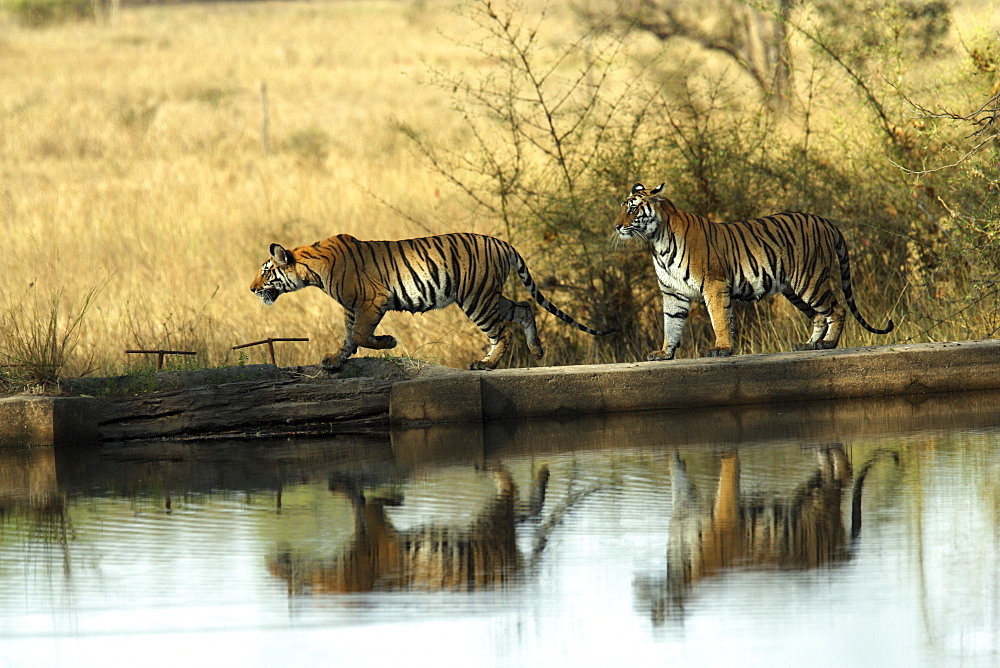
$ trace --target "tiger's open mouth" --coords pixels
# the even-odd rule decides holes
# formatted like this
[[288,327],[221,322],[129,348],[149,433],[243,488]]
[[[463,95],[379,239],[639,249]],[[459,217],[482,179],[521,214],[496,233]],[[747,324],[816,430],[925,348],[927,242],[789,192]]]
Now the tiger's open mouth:
[[262,300],[265,305],[272,305],[281,293],[277,290],[273,288],[263,288],[253,292]]

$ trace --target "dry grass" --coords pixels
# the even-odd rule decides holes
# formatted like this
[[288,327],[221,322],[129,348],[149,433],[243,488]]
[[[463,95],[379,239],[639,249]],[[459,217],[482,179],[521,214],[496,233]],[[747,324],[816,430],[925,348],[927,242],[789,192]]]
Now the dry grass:
[[[468,23],[452,10],[452,2],[353,0],[344,2],[216,3],[125,8],[116,26],[70,23],[34,31],[0,17],[0,224],[5,236],[6,298],[30,289],[63,294],[73,303],[106,282],[91,307],[80,333],[77,357],[105,374],[149,362],[125,357],[127,347],[174,348],[198,350],[200,366],[236,361],[231,345],[269,337],[310,337],[309,344],[289,344],[279,349],[279,364],[313,363],[340,342],[342,310],[317,290],[298,293],[265,310],[247,289],[272,240],[292,247],[344,231],[363,238],[400,238],[453,231],[499,232],[495,221],[472,218],[458,196],[415,155],[391,123],[397,117],[433,139],[453,145],[465,139],[447,93],[420,83],[429,66],[483,73],[496,64],[469,59],[469,52],[442,36],[464,36]],[[401,341],[397,352],[462,366],[481,354],[486,340],[458,310],[450,309],[424,315],[390,314],[382,327]],[[982,25],[975,1],[955,11],[961,25]],[[262,143],[261,83],[266,81],[269,117],[268,151]],[[572,21],[555,11],[552,25]],[[870,307],[865,311],[876,324],[883,319]],[[252,362],[265,360],[260,350],[250,353]],[[81,361],[69,373],[85,371]]]
[[[460,62],[465,53],[436,34],[462,20],[445,3],[338,2],[334,3],[239,3],[124,9],[119,25],[67,24],[36,31],[5,23],[0,54],[0,223],[5,227],[7,270],[5,289],[15,294],[32,284],[74,297],[111,278],[92,308],[79,350],[107,372],[128,363],[122,350],[135,347],[176,347],[200,351],[199,364],[224,363],[233,344],[274,336],[307,336],[312,342],[281,347],[281,363],[312,363],[335,344],[342,331],[341,308],[317,291],[305,291],[265,311],[247,289],[271,241],[298,246],[343,231],[364,238],[397,238],[459,230],[490,231],[488,221],[470,220],[391,127],[391,118],[403,117],[426,132],[449,136],[448,98],[417,81],[429,65]],[[385,326],[399,337],[404,354],[422,345],[422,355],[462,361],[479,353],[477,330],[458,312],[444,312],[419,317],[390,315]],[[267,82],[270,151],[265,155],[261,135],[261,81]],[[426,230],[378,202],[381,198],[425,223]]]

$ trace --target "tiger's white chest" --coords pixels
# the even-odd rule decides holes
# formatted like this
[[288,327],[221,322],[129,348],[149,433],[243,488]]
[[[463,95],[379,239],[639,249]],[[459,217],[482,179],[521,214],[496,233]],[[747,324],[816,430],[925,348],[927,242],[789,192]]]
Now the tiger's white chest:
[[700,292],[698,286],[693,283],[690,278],[685,279],[679,268],[668,266],[658,261],[654,261],[657,279],[661,289],[666,289],[690,296]]
[[684,260],[684,247],[672,247],[665,245],[654,245],[653,250],[653,262],[659,286],[662,292],[670,292],[682,295],[692,299],[696,299],[701,296],[702,288],[701,283],[694,276],[688,275]]

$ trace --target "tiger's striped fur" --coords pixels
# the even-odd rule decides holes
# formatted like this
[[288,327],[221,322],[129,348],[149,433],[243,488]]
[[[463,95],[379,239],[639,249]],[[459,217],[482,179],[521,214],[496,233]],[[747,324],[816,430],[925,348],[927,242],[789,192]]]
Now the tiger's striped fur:
[[[396,528],[386,513],[386,502],[377,498],[369,498],[352,484],[340,485],[331,480],[331,492],[347,494],[354,508],[354,536],[342,551],[327,559],[315,559],[285,548],[269,559],[269,571],[287,583],[289,593],[345,593],[407,589],[430,591],[473,591],[505,588],[517,580],[523,570],[523,560],[517,544],[516,524],[519,520],[515,500],[517,490],[509,471],[498,467],[491,472],[497,487],[495,493],[467,527],[460,528],[443,525],[431,525],[402,530]],[[544,467],[545,477],[538,478],[543,486],[547,483],[548,468]]]
[[[744,490],[741,484],[739,450],[733,449],[720,454],[718,480],[713,500],[701,496],[678,451],[673,454],[671,469],[672,514],[669,524],[666,577],[636,579],[636,588],[641,607],[647,608],[656,623],[682,621],[692,589],[700,581],[731,570],[811,569],[834,565],[853,558],[852,541],[860,536],[862,524],[862,495],[867,476],[875,465],[890,458],[898,465],[898,452],[878,449],[853,477],[851,461],[842,444],[834,443],[816,448],[816,468],[789,494]],[[850,532],[844,525],[843,503],[851,486]]]
[[788,212],[756,219],[716,224],[703,217],[678,210],[662,193],[663,184],[649,191],[637,182],[623,203],[615,224],[616,238],[644,240],[651,245],[653,262],[663,301],[664,333],[663,349],[648,353],[649,361],[673,359],[693,299],[705,301],[715,334],[715,345],[705,356],[727,356],[732,354],[732,300],[756,301],[780,292],[812,321],[812,335],[807,342],[794,345],[795,350],[835,349],[842,333],[846,313],[835,297],[831,272],[834,258],[838,262],[844,300],[857,321],[867,330],[876,334],[887,334],[895,327],[891,319],[883,330],[870,326],[857,310],[852,291],[848,250],[842,233],[833,223],[816,215]]
[[469,232],[395,241],[361,241],[345,233],[288,251],[278,244],[270,244],[270,259],[264,262],[250,290],[270,305],[282,294],[311,286],[320,288],[346,309],[346,338],[340,351],[323,357],[323,368],[333,373],[360,347],[387,349],[396,346],[395,337],[373,333],[387,311],[426,312],[456,303],[489,338],[491,346],[486,356],[469,367],[473,369],[494,369],[504,355],[511,339],[510,322],[523,327],[529,349],[537,359],[544,355],[529,302],[513,302],[502,295],[502,288],[512,267],[538,305],[564,321],[594,336],[610,333],[584,326],[560,310],[539,292],[520,254],[506,241]]

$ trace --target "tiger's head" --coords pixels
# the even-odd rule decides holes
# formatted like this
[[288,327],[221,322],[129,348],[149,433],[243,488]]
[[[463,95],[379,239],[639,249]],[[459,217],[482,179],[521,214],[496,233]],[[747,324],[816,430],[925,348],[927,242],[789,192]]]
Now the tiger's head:
[[660,224],[661,218],[661,204],[668,204],[672,209],[672,205],[665,197],[659,196],[665,184],[661,184],[652,190],[648,190],[640,183],[636,183],[631,189],[629,196],[622,203],[621,208],[615,222],[613,238],[617,241],[630,239],[642,242],[648,242]]
[[264,262],[257,276],[250,286],[250,290],[261,299],[265,305],[272,305],[281,294],[298,290],[311,284],[307,279],[307,273],[314,273],[302,263],[298,262],[293,253],[276,243],[270,245],[270,258]]

